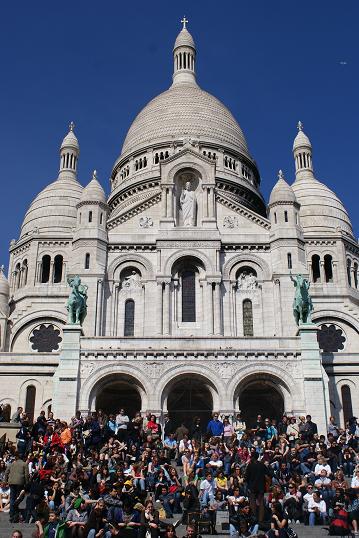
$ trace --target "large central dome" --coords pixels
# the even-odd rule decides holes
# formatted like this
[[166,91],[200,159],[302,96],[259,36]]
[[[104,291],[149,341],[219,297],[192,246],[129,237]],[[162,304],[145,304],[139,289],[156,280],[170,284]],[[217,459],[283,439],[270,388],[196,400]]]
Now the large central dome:
[[137,116],[131,126],[126,137],[122,150],[122,154],[127,154],[154,142],[163,142],[188,136],[195,138],[200,138],[202,142],[218,143],[240,152],[250,158],[246,142],[242,130],[229,110],[216,98],[200,88],[195,84],[182,83],[172,85],[168,90],[151,100]]
[[221,147],[242,155],[253,162],[248,150],[247,144],[242,131],[236,120],[228,109],[216,98],[198,86],[195,72],[196,50],[193,38],[184,26],[176,40],[173,52],[174,64],[173,83],[171,87],[150,101],[137,116],[130,127],[123,145],[120,161],[134,153],[138,153],[151,146],[171,144],[179,140],[189,138],[197,140],[202,144],[208,144],[213,147]]

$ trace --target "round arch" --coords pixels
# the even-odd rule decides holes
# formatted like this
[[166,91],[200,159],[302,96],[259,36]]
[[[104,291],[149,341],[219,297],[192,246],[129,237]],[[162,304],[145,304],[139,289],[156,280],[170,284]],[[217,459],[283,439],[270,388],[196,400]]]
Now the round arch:
[[148,379],[139,368],[124,364],[113,363],[99,368],[94,371],[91,376],[87,376],[82,385],[80,391],[79,408],[82,410],[94,410],[96,403],[96,396],[110,380],[115,378],[119,379],[122,376],[124,380],[131,382],[137,389],[141,397],[141,409],[146,410],[149,406],[149,396],[154,390]]
[[[186,170],[193,171],[199,174],[202,180],[208,176],[208,168],[212,165],[214,169],[214,167],[211,162],[205,165],[207,166],[203,166],[200,162],[188,159],[186,154],[181,155],[182,159],[171,167],[166,166],[167,170],[166,174],[167,182],[173,183],[176,176],[182,171]],[[195,156],[198,157],[198,155]]]
[[271,272],[266,262],[258,256],[253,254],[238,254],[228,260],[225,264],[223,268],[223,280],[235,280],[235,274],[240,267],[241,264],[251,265],[252,264],[256,270],[259,280],[271,280]]
[[[272,366],[261,363],[257,363],[240,369],[230,382],[228,388],[228,395],[232,402],[235,410],[238,410],[238,398],[241,391],[255,379],[259,381],[262,380],[277,390],[283,398],[283,404],[285,412],[291,412],[293,409],[293,395],[297,393],[295,382],[291,375],[285,370],[277,365]],[[295,407],[303,407],[299,405]]]
[[166,261],[164,268],[164,275],[171,275],[173,266],[182,258],[187,258],[185,257],[197,259],[202,263],[205,270],[207,274],[214,274],[215,270],[211,261],[206,255],[199,251],[191,249],[184,250],[179,250],[173,253]]
[[207,424],[211,417],[214,410],[219,410],[220,402],[220,397],[216,384],[204,373],[194,373],[192,369],[191,372],[178,372],[170,379],[167,382],[161,391],[161,411],[169,414],[174,424],[178,426],[183,422],[190,428],[195,417],[201,418],[202,430],[204,431]]
[[351,315],[344,312],[333,311],[331,310],[321,309],[323,310],[315,310],[312,317],[314,323],[320,323],[321,320],[328,319],[327,324],[331,321],[341,323],[346,323],[354,330],[359,334],[359,321]]
[[143,278],[150,280],[154,278],[154,272],[152,264],[147,258],[139,254],[133,253],[129,254],[124,254],[117,257],[113,260],[108,269],[108,279],[111,280],[115,279],[115,275],[123,269],[125,265],[130,266],[132,265],[136,267],[141,271]]

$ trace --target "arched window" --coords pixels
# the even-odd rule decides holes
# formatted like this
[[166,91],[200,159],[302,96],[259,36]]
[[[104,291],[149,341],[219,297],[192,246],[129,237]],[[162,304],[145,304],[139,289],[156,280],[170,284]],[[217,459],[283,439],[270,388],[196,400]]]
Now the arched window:
[[125,302],[125,309],[124,330],[124,336],[134,336],[134,329],[135,309],[135,305],[134,300],[130,299]]
[[103,222],[103,214],[101,211],[100,216],[100,223],[102,226]]
[[327,254],[327,255],[324,256],[324,266],[325,278],[325,282],[333,282],[333,277],[332,260],[332,256]]
[[292,269],[292,257],[291,253],[287,253],[287,261],[288,269]]
[[14,281],[15,289],[18,289],[20,286],[21,272],[21,268],[20,263],[17,263],[15,267],[14,277]]
[[62,281],[63,263],[63,257],[60,255],[56,255],[54,259],[54,271],[53,282],[55,283],[59,283]]
[[90,267],[90,253],[86,253],[85,256],[85,269],[89,269]]
[[42,257],[41,270],[41,275],[40,279],[41,283],[45,283],[49,282],[50,275],[50,271],[51,259],[49,255],[45,255]]
[[25,408],[25,412],[28,416],[31,423],[32,423],[34,418],[35,404],[36,394],[36,390],[35,386],[31,385],[30,384],[27,388],[26,393]]
[[342,404],[344,419],[345,424],[349,419],[353,417],[352,401],[351,394],[351,390],[349,386],[344,384],[341,388]]
[[353,270],[354,284],[355,288],[358,289],[358,264],[356,261],[353,266]]
[[277,223],[277,214],[278,213],[274,212],[274,221],[276,225]]
[[246,336],[253,336],[253,314],[252,301],[246,298],[243,302],[243,335]]
[[285,222],[288,222],[288,212],[286,211],[284,211],[284,218]]
[[351,260],[349,259],[347,259],[347,277],[349,286],[353,285],[352,284],[351,277]]
[[92,211],[89,211],[88,216],[88,222],[90,223],[92,222],[92,218],[93,214]]
[[320,259],[319,255],[313,255],[312,258],[312,278],[314,283],[320,281]]
[[194,270],[184,270],[181,275],[182,285],[182,322],[196,322],[196,288],[195,284],[196,276]]
[[27,284],[28,270],[28,264],[27,259],[24,259],[22,265],[22,286],[24,286]]

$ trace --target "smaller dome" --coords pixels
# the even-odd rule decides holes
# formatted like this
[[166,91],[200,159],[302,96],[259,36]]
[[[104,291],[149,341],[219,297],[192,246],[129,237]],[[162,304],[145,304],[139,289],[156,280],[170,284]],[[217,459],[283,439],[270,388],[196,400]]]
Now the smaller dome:
[[83,190],[80,200],[80,202],[98,202],[107,203],[106,196],[103,188],[99,182],[97,178],[97,174],[96,170],[94,170],[92,179],[88,184]]
[[296,197],[292,188],[285,180],[284,177],[283,172],[280,170],[278,174],[278,180],[272,190],[269,201],[269,206],[279,202],[296,203],[297,201]]
[[66,147],[70,147],[79,150],[79,143],[77,138],[74,132],[74,128],[75,126],[73,122],[71,122],[69,126],[69,131],[67,135],[64,138],[61,145],[60,150]]
[[192,36],[185,27],[179,33],[176,39],[174,46],[174,50],[179,47],[185,46],[190,47],[194,49],[196,48],[195,45],[194,40]]
[[4,273],[4,267],[0,265],[0,314],[6,315],[7,316],[9,311],[9,307],[10,287],[9,283]]
[[304,148],[302,147],[312,148],[311,143],[308,137],[304,132],[303,129],[303,125],[301,121],[299,121],[297,126],[298,130],[298,132],[294,140],[293,147],[293,151],[297,149],[298,148]]

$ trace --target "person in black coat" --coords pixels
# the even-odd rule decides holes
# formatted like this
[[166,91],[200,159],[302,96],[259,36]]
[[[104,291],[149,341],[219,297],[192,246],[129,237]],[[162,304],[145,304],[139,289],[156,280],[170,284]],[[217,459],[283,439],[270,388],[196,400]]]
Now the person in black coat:
[[267,467],[260,461],[258,461],[258,453],[254,452],[251,457],[251,460],[247,467],[245,475],[249,493],[250,506],[253,514],[255,515],[257,506],[258,506],[258,520],[261,524],[264,519],[264,501],[265,483],[265,479],[269,474]]

